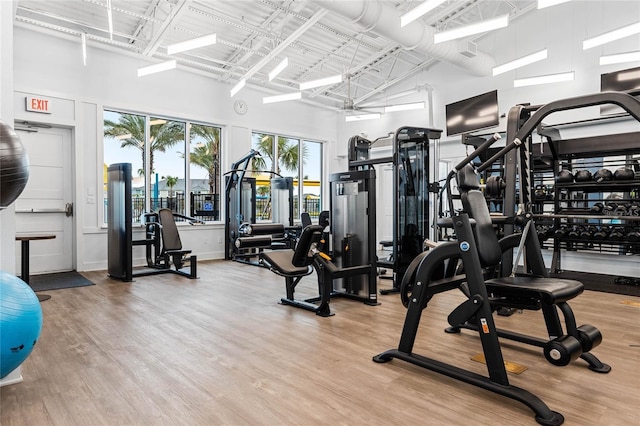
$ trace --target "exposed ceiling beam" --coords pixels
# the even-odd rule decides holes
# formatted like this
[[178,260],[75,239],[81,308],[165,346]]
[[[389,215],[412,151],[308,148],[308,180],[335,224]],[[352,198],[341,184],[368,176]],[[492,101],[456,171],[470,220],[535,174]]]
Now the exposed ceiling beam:
[[327,14],[327,10],[319,10],[288,37],[271,51],[269,55],[264,57],[243,75],[240,80],[244,79],[247,80],[269,63],[272,59],[276,57],[303,34],[308,30],[313,27],[314,24]]
[[153,36],[146,47],[143,51],[143,55],[148,56],[153,56],[163,40],[172,23],[188,8],[184,7],[192,0],[180,0],[171,11],[169,15],[162,23],[160,28]]

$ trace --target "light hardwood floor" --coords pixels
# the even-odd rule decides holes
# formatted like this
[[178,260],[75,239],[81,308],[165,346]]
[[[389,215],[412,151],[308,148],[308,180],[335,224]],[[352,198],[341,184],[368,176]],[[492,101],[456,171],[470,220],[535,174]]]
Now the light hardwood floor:
[[[199,280],[191,280],[171,274],[136,278],[132,284],[109,279],[104,271],[83,274],[98,285],[50,292],[52,299],[43,303],[44,323],[41,338],[23,367],[24,382],[0,388],[1,425],[278,425],[282,424],[411,425],[536,425],[533,414],[523,404],[397,360],[384,364],[373,363],[372,356],[397,346],[406,311],[396,295],[380,296],[381,305],[373,307],[347,299],[333,299],[331,306],[336,315],[328,318],[277,303],[284,292],[284,279],[262,268],[231,262],[199,262]],[[529,367],[521,375],[509,374],[510,382],[534,393],[566,418],[565,425],[640,425],[640,306],[640,298],[587,291],[572,303],[579,324],[590,323],[602,330],[604,342],[592,352],[613,368],[610,374],[593,373],[580,360],[564,368],[547,363],[540,349],[503,341],[504,359]],[[469,359],[481,351],[477,336],[467,330],[458,335],[444,334],[447,314],[464,299],[457,290],[435,296],[423,316],[415,352],[486,375],[486,366]],[[509,317],[496,317],[499,326],[542,336],[545,330],[540,312],[526,312]],[[305,278],[310,297],[314,293],[314,278]],[[389,281],[381,280],[380,288],[389,287]]]

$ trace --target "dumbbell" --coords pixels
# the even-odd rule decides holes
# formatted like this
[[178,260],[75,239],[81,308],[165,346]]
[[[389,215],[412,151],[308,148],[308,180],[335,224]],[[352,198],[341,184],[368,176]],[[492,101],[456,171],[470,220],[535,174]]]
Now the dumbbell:
[[633,243],[640,242],[640,233],[638,229],[632,229],[627,235],[627,239],[628,241]]
[[546,186],[544,185],[536,185],[534,195],[536,200],[541,201],[546,199],[547,191]]
[[559,239],[561,239],[565,237],[568,231],[567,227],[564,225],[562,225],[562,226],[554,231],[554,238]]
[[604,209],[605,207],[603,203],[599,202],[597,203],[595,203],[590,209],[590,213],[596,215],[603,214]]
[[640,205],[636,203],[632,203],[628,208],[627,210],[627,214],[631,216],[640,216]]
[[614,208],[613,215],[618,216],[626,216],[627,214],[627,208],[625,205],[619,204]]
[[588,170],[579,170],[581,171],[577,171],[574,175],[574,178],[575,182],[588,182],[592,180],[592,173]]
[[615,227],[610,231],[609,235],[609,239],[619,241],[617,240],[622,240],[624,237],[624,229],[621,227]]
[[613,203],[608,203],[604,205],[603,212],[606,215],[613,215],[613,213],[617,206],[617,203],[611,202]]
[[566,234],[567,237],[571,239],[577,239],[580,235],[580,231],[577,227],[573,227],[575,228],[570,229]]
[[593,175],[593,180],[597,181],[595,182],[600,182],[613,180],[614,177],[612,172],[608,169],[604,168],[599,170]]
[[597,231],[593,233],[593,236],[594,240],[606,240],[609,234],[609,227],[607,226],[601,226]]
[[580,238],[585,239],[591,240],[596,232],[597,232],[597,228],[593,225],[583,228],[580,232]]

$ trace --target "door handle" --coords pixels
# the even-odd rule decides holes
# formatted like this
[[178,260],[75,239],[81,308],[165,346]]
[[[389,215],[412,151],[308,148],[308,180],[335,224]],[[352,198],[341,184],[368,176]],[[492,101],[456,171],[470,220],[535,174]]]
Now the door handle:
[[68,218],[69,217],[73,216],[73,203],[66,203],[65,206],[65,214]]

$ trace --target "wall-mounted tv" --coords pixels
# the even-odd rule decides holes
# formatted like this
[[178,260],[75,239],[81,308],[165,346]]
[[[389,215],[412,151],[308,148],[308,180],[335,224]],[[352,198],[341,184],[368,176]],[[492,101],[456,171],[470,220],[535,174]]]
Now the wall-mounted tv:
[[497,94],[497,90],[485,93],[447,105],[446,106],[446,128],[448,136],[457,135],[499,125],[499,114]]
[[[628,69],[609,73],[601,74],[601,92],[608,91],[626,91],[640,89],[640,67]],[[612,104],[609,104],[600,106],[600,111],[601,115],[605,115],[616,114],[626,112],[621,108]]]

